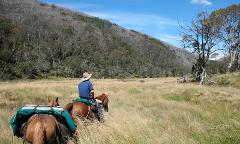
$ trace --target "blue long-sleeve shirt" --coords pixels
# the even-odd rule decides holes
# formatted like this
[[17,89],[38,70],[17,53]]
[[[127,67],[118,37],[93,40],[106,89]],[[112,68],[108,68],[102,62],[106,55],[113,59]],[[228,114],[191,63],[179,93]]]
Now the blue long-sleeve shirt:
[[91,81],[87,80],[82,82],[81,81],[78,85],[78,89],[79,95],[81,98],[91,99],[91,90],[93,90],[93,83],[92,85]]

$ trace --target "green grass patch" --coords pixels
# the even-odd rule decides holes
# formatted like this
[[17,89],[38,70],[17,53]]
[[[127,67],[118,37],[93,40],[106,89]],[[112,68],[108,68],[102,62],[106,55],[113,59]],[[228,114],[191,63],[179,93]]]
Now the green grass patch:
[[181,102],[187,102],[191,101],[192,98],[196,96],[196,93],[198,93],[197,90],[193,89],[188,89],[186,90],[185,90],[181,92],[169,93],[163,96],[163,97],[165,100],[169,100]]
[[133,94],[138,94],[142,93],[142,90],[137,88],[132,88],[128,90],[128,93]]
[[183,101],[190,101],[191,100],[191,96],[183,95],[182,95],[174,94],[176,95],[172,94],[174,95],[170,95],[164,98],[167,100],[171,100],[180,102]]

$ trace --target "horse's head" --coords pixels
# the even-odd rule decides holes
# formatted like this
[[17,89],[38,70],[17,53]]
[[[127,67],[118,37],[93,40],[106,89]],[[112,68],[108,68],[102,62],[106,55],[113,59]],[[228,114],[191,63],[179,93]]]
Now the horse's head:
[[108,105],[109,99],[108,98],[108,94],[103,93],[103,94],[100,95],[95,98],[101,101],[102,101],[102,105],[103,105],[105,111],[108,112],[109,108],[108,110]]
[[58,100],[58,96],[56,99],[48,99],[49,103],[49,106],[54,107],[59,106]]

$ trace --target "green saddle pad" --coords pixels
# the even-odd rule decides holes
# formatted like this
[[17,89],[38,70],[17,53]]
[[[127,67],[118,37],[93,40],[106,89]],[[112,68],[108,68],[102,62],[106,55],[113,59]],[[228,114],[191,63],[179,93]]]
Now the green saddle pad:
[[80,102],[85,104],[89,106],[93,105],[92,104],[92,100],[91,99],[77,98],[78,99],[74,99],[73,102]]

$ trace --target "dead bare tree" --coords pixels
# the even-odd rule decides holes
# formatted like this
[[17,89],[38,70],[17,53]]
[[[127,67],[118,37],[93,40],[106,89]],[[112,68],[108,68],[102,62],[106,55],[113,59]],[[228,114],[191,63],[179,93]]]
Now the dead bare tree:
[[213,21],[208,20],[208,15],[206,12],[202,12],[198,14],[197,18],[193,21],[191,26],[187,26],[185,27],[181,26],[181,30],[182,42],[184,45],[184,47],[189,49],[192,53],[196,55],[196,62],[193,66],[192,69],[192,73],[196,81],[201,81],[201,85],[205,79],[207,79],[206,69],[207,63],[208,62],[211,55],[222,49],[220,49],[215,47],[218,40],[217,37],[217,30],[213,25]]

